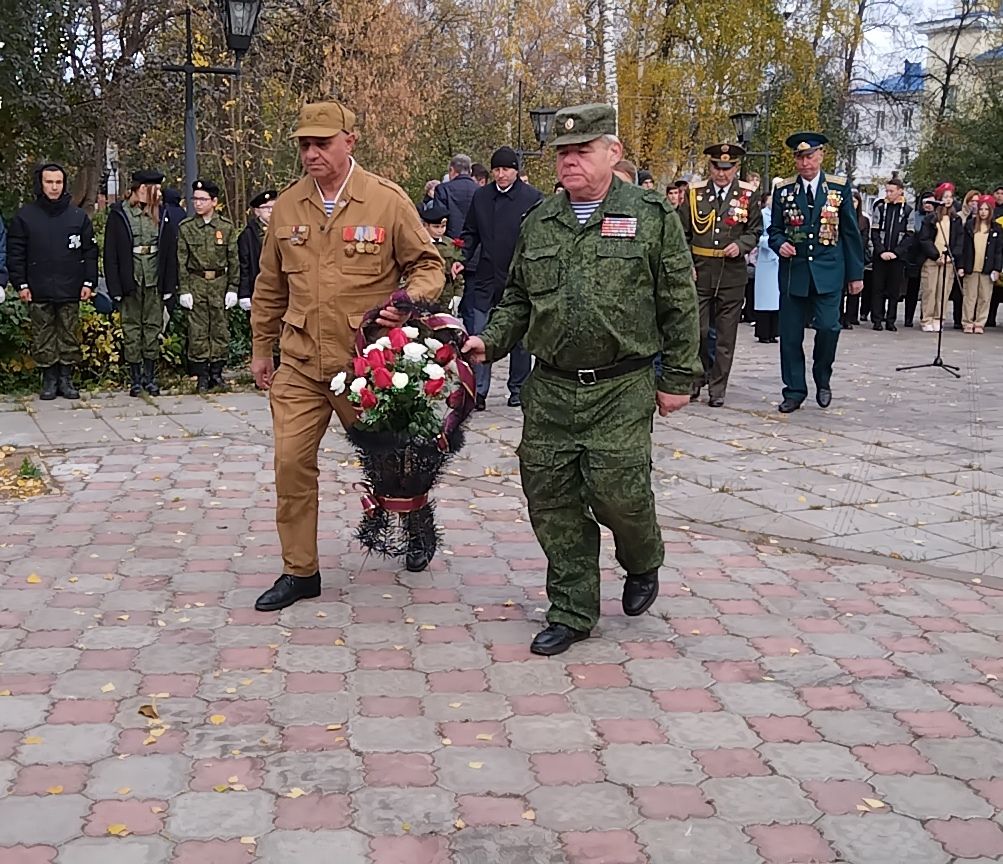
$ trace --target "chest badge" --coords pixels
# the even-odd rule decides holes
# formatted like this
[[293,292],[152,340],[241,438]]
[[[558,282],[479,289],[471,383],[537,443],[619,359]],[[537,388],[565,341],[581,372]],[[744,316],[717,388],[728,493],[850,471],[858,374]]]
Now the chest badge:
[[601,224],[601,236],[612,238],[627,238],[631,239],[636,237],[637,225],[637,221],[636,217],[605,216]]
[[215,233],[215,241],[216,245],[223,245],[224,240],[224,236],[222,230],[217,230]]
[[74,234],[69,236],[68,241],[68,249],[78,249],[82,247],[81,236],[78,234]]
[[289,240],[292,245],[303,245],[309,237],[309,225],[295,225],[290,228],[290,235]]

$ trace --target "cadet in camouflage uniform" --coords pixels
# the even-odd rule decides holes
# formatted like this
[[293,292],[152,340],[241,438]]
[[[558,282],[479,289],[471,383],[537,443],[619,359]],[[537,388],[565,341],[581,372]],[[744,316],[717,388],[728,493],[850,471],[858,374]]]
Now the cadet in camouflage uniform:
[[419,215],[429,236],[444,262],[445,287],[437,302],[453,314],[457,314],[458,306],[463,293],[464,281],[462,271],[454,277],[452,271],[454,263],[463,263],[463,247],[457,241],[444,237],[448,218],[448,209],[440,203],[434,201],[424,207],[419,207]]
[[[678,210],[694,260],[700,316],[701,356],[704,374],[693,386],[691,399],[698,399],[702,384],[706,382],[709,392],[709,405],[716,408],[723,406],[733,358],[739,322],[748,279],[745,257],[757,245],[762,229],[762,216],[753,184],[737,178],[739,163],[746,150],[736,144],[721,143],[709,146],[703,152],[710,157],[710,180],[693,183]],[[709,337],[711,327],[716,331],[716,342],[712,358]]]
[[218,201],[219,187],[211,181],[199,180],[193,184],[192,201],[196,214],[180,223],[178,244],[179,304],[189,310],[188,357],[198,376],[197,390],[201,393],[224,386],[222,374],[229,347],[229,333],[225,311],[237,305],[240,274],[238,251],[238,232],[233,222],[214,211]]
[[[536,654],[556,655],[590,634],[600,615],[599,522],[613,530],[618,563],[628,572],[622,598],[626,615],[641,615],[655,601],[664,552],[651,485],[651,430],[655,406],[663,416],[688,404],[691,380],[699,373],[697,307],[690,256],[677,215],[662,195],[613,179],[613,167],[623,155],[612,107],[592,104],[562,109],[556,116],[557,175],[565,190],[547,198],[526,215],[504,294],[483,334],[470,337],[463,349],[475,362],[498,361],[521,339],[538,361],[522,393],[524,427],[519,452],[522,481],[534,530],[548,560],[549,626],[535,638],[530,648]],[[652,360],[661,352],[662,370],[657,380]]]

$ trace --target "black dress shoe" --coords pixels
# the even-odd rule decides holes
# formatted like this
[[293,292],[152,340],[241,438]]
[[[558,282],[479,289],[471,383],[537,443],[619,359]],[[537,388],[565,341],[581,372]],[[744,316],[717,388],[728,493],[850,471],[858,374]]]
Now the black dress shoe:
[[785,398],[778,407],[778,411],[781,413],[787,414],[799,409],[802,403],[793,399]]
[[883,326],[881,322],[879,321],[875,321],[872,325],[872,329],[876,331],[880,331],[883,330]]
[[265,591],[256,601],[255,606],[256,611],[276,611],[287,607],[302,599],[317,598],[321,592],[321,584],[319,571],[308,577],[299,577],[288,574],[282,574],[275,582],[272,588]]
[[482,411],[486,410],[486,397],[477,394],[475,404],[475,411]]
[[575,643],[589,638],[589,632],[576,630],[560,623],[551,623],[548,627],[539,633],[533,640],[530,647],[531,652],[538,655],[551,656],[562,653]]
[[708,403],[709,407],[718,408],[723,407],[724,403],[723,397],[711,397]]
[[894,322],[889,322],[885,324],[885,329],[890,332],[897,332],[898,329]]
[[691,388],[690,398],[690,402],[696,402],[700,399],[701,388]]
[[434,554],[427,551],[423,544],[407,550],[405,561],[408,572],[421,572],[427,568]]
[[657,569],[644,574],[636,575],[627,574],[622,596],[622,607],[625,615],[635,617],[640,615],[647,611],[657,598],[659,589],[658,574]]
[[840,327],[844,330],[852,330],[854,325],[853,325],[848,322],[843,322]]
[[507,403],[508,407],[521,407],[521,399],[520,395],[516,394],[511,394],[508,398]]
[[817,404],[822,408],[827,408],[831,404],[832,394],[830,389],[826,388],[818,388],[816,395]]
[[904,326],[908,328],[912,328],[914,325],[912,320],[907,320],[904,322]]

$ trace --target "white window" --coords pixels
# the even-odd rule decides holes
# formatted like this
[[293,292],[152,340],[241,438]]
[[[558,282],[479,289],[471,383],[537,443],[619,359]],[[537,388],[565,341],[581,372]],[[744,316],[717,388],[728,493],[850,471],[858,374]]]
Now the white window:
[[885,127],[885,113],[882,109],[876,113],[876,131],[883,131]]
[[905,108],[903,112],[903,127],[906,129],[912,129],[913,113],[913,108]]

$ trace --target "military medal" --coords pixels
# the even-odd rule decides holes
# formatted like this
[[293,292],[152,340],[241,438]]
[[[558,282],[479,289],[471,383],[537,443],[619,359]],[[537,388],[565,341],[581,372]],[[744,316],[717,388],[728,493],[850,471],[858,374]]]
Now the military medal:
[[637,223],[637,218],[633,217],[619,216],[605,216],[601,224],[601,236],[612,238],[634,238],[636,235]]
[[290,243],[294,245],[303,245],[306,241],[309,235],[309,226],[303,225],[296,225],[291,227],[290,232]]
[[220,230],[216,230],[215,235],[216,245],[223,245],[223,232]]
[[820,214],[819,241],[824,245],[834,245],[838,242],[839,220],[839,208],[842,199],[840,193],[836,190],[830,190],[825,186],[826,199]]
[[345,245],[345,252],[348,257],[354,256],[355,252],[355,246],[350,243]]

